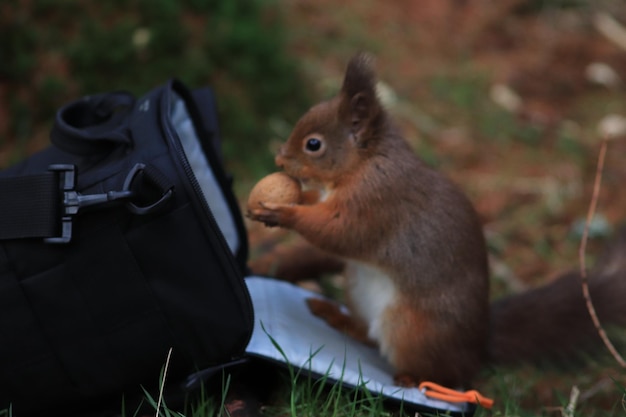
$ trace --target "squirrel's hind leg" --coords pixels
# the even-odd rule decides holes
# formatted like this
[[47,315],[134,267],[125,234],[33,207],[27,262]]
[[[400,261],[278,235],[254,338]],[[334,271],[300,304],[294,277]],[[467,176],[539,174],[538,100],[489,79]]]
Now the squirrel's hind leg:
[[386,357],[395,370],[395,383],[401,386],[413,387],[424,381],[429,381],[451,387],[460,387],[470,382],[475,373],[479,370],[482,364],[478,354],[466,345],[458,331],[440,318],[430,316],[424,312],[400,303],[388,308],[384,313],[380,346],[381,354]]

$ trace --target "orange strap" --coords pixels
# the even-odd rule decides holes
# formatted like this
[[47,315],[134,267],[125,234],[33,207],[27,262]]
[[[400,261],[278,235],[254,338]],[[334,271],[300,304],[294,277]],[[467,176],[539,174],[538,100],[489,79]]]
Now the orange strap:
[[431,382],[422,382],[419,387],[427,397],[450,402],[468,402],[477,404],[487,409],[491,409],[494,403],[494,400],[483,396],[476,390],[471,390],[463,392],[447,388]]

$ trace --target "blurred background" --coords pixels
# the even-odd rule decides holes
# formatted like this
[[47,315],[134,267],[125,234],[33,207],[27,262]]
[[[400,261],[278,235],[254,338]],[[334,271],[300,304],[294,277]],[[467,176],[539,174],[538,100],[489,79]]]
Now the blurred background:
[[[235,176],[236,192],[243,202],[255,181],[275,169],[272,162],[275,149],[287,137],[295,121],[311,105],[334,94],[340,86],[346,62],[356,51],[367,50],[375,55],[381,82],[380,95],[420,156],[459,183],[470,196],[483,220],[490,248],[495,295],[535,285],[577,265],[580,236],[591,197],[600,141],[610,137],[597,212],[590,230],[589,258],[625,218],[626,144],[626,2],[622,0],[358,0],[110,0],[105,2],[60,0],[3,0],[0,4],[0,168],[4,168],[47,146],[49,129],[57,107],[82,95],[124,89],[139,95],[175,76],[191,87],[212,86],[217,93],[225,158]],[[553,382],[545,382],[537,386],[531,400],[543,405],[553,398]],[[612,367],[601,369],[589,383],[601,384],[615,377]],[[251,225],[252,246],[265,239],[265,231]],[[607,403],[616,398],[607,394]]]

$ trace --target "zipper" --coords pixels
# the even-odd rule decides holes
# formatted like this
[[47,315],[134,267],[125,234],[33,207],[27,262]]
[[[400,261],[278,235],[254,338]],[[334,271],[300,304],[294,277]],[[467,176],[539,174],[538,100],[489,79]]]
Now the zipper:
[[[189,163],[179,138],[178,134],[171,124],[169,116],[170,108],[172,97],[172,91],[176,86],[176,81],[171,81],[161,99],[163,100],[160,107],[160,120],[162,127],[165,131],[168,141],[174,148],[179,161],[191,186],[197,201],[191,204],[198,203],[207,221],[211,233],[209,233],[214,247],[217,247],[217,253],[220,258],[222,265],[227,265],[228,273],[232,276],[234,270],[235,280],[239,287],[240,291],[244,296],[244,302],[249,314],[247,314],[250,331],[239,356],[243,355],[252,335],[252,331],[254,324],[254,313],[252,300],[243,276],[243,273],[238,266],[210,208],[198,181]],[[189,104],[188,95],[179,93],[186,107]],[[219,176],[214,173],[219,186],[223,187],[224,179]],[[207,147],[201,146],[204,153]],[[210,164],[209,158],[205,155],[209,164]],[[223,188],[222,193],[227,193]]]

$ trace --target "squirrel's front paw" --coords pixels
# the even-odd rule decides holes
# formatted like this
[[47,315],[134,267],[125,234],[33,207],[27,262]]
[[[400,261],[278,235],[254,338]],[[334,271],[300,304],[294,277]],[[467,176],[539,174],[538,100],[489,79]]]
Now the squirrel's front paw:
[[288,216],[291,206],[289,205],[272,203],[267,203],[259,202],[259,208],[249,209],[247,215],[250,219],[264,223],[267,227],[283,226],[285,225],[285,221]]

